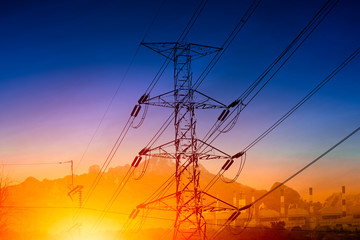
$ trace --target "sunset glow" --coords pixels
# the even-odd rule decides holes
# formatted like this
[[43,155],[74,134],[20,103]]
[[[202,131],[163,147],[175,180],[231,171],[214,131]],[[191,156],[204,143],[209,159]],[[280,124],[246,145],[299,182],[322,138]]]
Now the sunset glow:
[[360,59],[360,2],[351,0],[337,1],[287,0],[202,1],[97,1],[6,1],[1,4],[0,110],[0,239],[23,240],[159,240],[202,239],[283,240],[287,237],[302,240],[311,235],[316,239],[357,239],[360,228],[360,132],[360,83],[359,79]]

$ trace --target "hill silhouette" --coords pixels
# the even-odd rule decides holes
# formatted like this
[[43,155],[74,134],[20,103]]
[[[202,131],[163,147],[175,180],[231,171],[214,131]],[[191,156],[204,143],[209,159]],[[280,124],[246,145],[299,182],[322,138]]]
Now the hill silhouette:
[[[71,176],[66,176],[62,178],[51,180],[45,179],[41,181],[29,176],[24,182],[9,187],[9,197],[6,204],[13,206],[16,210],[8,227],[18,232],[18,225],[22,226],[21,231],[26,232],[40,232],[44,229],[70,229],[76,224],[72,222],[77,213],[76,209],[80,204],[80,198],[79,193],[69,196],[70,191],[79,185],[83,186],[81,200],[83,209],[81,215],[83,221],[89,219],[89,225],[93,226],[98,217],[121,182],[130,167],[129,165],[113,167],[104,173],[100,182],[91,196],[87,198],[91,186],[100,171],[100,167],[95,165],[90,167],[88,173],[74,176],[74,186],[71,186]],[[145,163],[140,164],[134,173],[134,177],[130,179],[110,209],[111,213],[105,216],[106,226],[113,230],[119,228],[119,224],[124,224],[131,211],[139,204],[144,202],[164,181],[171,177],[175,167],[174,161],[168,159],[154,158],[149,160],[147,167]],[[232,204],[235,195],[238,199],[244,199],[248,205],[253,197],[257,198],[266,193],[266,190],[257,190],[249,186],[244,185],[237,182],[230,184],[225,183],[220,180],[207,192],[212,195]],[[307,204],[301,197],[297,191],[286,186],[281,186],[284,192],[286,209],[292,206],[306,209]],[[256,210],[262,203],[269,209],[280,211],[280,197],[281,191],[279,188],[262,201],[255,205]],[[201,176],[201,187],[205,186],[215,175],[200,166]],[[139,180],[135,180],[140,174],[145,171],[144,176]],[[163,215],[173,220],[173,215],[170,213]],[[157,227],[159,223],[154,223],[148,227]],[[175,191],[174,187],[169,189],[169,194]],[[44,233],[44,239],[49,238],[48,233]],[[330,205],[331,199],[337,197],[331,197],[328,201]],[[50,234],[58,234],[55,230]],[[273,188],[280,183],[274,183]],[[59,227],[62,222],[65,227]],[[43,239],[39,235],[36,239]],[[112,225],[108,222],[115,223]]]

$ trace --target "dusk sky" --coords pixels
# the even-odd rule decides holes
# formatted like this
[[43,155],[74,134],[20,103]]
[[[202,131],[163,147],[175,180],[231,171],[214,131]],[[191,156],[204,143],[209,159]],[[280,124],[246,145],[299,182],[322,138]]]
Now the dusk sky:
[[[140,48],[125,78],[124,76],[140,42],[173,42],[177,40],[200,1],[138,1],[65,0],[61,1],[2,1],[0,8],[0,90],[0,163],[4,163],[3,172],[16,184],[29,176],[53,179],[71,173],[68,165],[5,165],[10,163],[23,164],[74,161],[76,174],[87,172],[91,165],[102,164],[127,120],[132,109],[146,89],[164,61],[163,57],[144,47]],[[261,189],[267,189],[276,181],[281,181],[320,155],[360,125],[360,56],[358,56],[288,119],[247,153],[247,162],[238,182]],[[231,132],[220,136],[213,145],[232,155],[240,151],[282,116],[360,46],[360,1],[342,0],[337,5],[278,73],[241,114],[238,123]],[[225,104],[231,103],[261,74],[311,19],[326,1],[320,0],[264,0],[198,89]],[[340,190],[342,185],[347,185],[350,192],[359,192],[360,152],[360,135],[356,134],[289,184],[305,194],[308,187],[313,186],[315,191]],[[225,1],[209,0],[185,41],[212,46],[221,46],[252,1]],[[147,143],[171,113],[168,109],[150,107],[144,123],[139,129],[130,129],[111,166],[129,164],[137,154]],[[199,110],[197,132],[200,139],[217,119],[222,110]],[[153,91],[154,95],[172,90],[173,84],[171,64]],[[194,80],[202,72],[211,57],[206,57],[193,62]],[[204,162],[203,166],[215,173],[224,163]],[[119,90],[92,141],[91,140],[119,85]],[[157,144],[171,140],[174,129],[169,129]],[[232,177],[236,170],[236,164],[225,176]],[[151,23],[158,12],[157,18]]]

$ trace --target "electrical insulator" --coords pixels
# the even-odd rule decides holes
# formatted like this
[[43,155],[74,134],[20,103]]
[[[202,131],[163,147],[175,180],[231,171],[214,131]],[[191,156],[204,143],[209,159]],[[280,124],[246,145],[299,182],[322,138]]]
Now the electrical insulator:
[[138,117],[137,116],[141,108],[140,104],[139,106],[138,104],[138,108],[136,112],[135,113],[134,117]]
[[236,212],[233,212],[233,213],[228,219],[229,222],[231,222],[236,214]]
[[133,219],[137,218],[136,217],[139,213],[140,212],[139,209],[136,209],[136,211],[132,218]]
[[230,222],[235,221],[233,220],[237,220],[235,219],[240,215],[240,211],[236,211],[238,212],[235,212],[229,217],[227,221]]
[[148,98],[150,96],[147,94],[143,94],[138,101],[139,104],[141,104],[145,102]]
[[241,100],[236,100],[227,106],[229,107],[227,108],[231,108],[236,106],[240,101]]
[[135,168],[138,167],[138,166],[140,163],[142,159],[143,158],[139,156],[136,163],[135,164],[134,168],[135,166]]
[[139,153],[139,155],[144,155],[150,150],[147,148],[143,148]]
[[138,157],[139,156],[136,156],[133,161],[131,165],[133,167],[134,167],[137,161]]
[[218,118],[219,122],[220,121],[226,120],[225,119],[228,115],[230,111],[229,109],[224,109]]
[[141,106],[139,105],[135,105],[131,113],[131,116],[137,117],[138,114],[141,108]]
[[224,170],[227,171],[234,162],[232,159],[225,168]]
[[129,218],[133,218],[132,217],[134,214],[136,210],[137,209],[133,209],[130,215],[129,214]]
[[232,159],[241,157],[242,156],[246,153],[244,152],[240,152],[232,156]]
[[225,170],[226,166],[228,165],[231,160],[227,160],[224,165],[223,165],[221,169],[224,170]]
[[136,156],[133,161],[131,165],[131,166],[136,168],[138,166],[142,159],[142,157],[138,156]]

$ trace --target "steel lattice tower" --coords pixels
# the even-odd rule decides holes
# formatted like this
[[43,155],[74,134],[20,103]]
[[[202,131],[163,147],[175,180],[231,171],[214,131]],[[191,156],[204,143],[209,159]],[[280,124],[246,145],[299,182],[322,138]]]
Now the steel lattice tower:
[[[175,193],[146,202],[137,206],[136,210],[130,217],[135,217],[140,209],[151,209],[172,211],[176,211],[176,217],[174,227],[173,239],[206,239],[206,223],[203,213],[206,211],[215,211],[229,209],[236,210],[236,207],[221,201],[227,205],[227,207],[216,207],[203,203],[205,196],[214,200],[218,199],[201,190],[199,181],[200,179],[199,160],[203,159],[207,160],[212,159],[228,159],[227,163],[233,161],[231,156],[196,138],[196,124],[195,109],[205,109],[224,108],[226,113],[228,107],[212,98],[209,97],[193,88],[191,65],[192,60],[222,50],[219,48],[189,43],[143,43],[143,45],[166,57],[168,61],[173,61],[174,65],[174,90],[154,97],[144,95],[139,99],[139,104],[144,104],[172,108],[174,109],[174,115],[175,139],[172,141],[151,149],[144,148],[138,153],[141,156],[174,158],[176,166],[174,177],[176,189]],[[204,147],[208,149],[205,153],[199,152],[199,148]],[[175,207],[173,203],[175,198]]]

